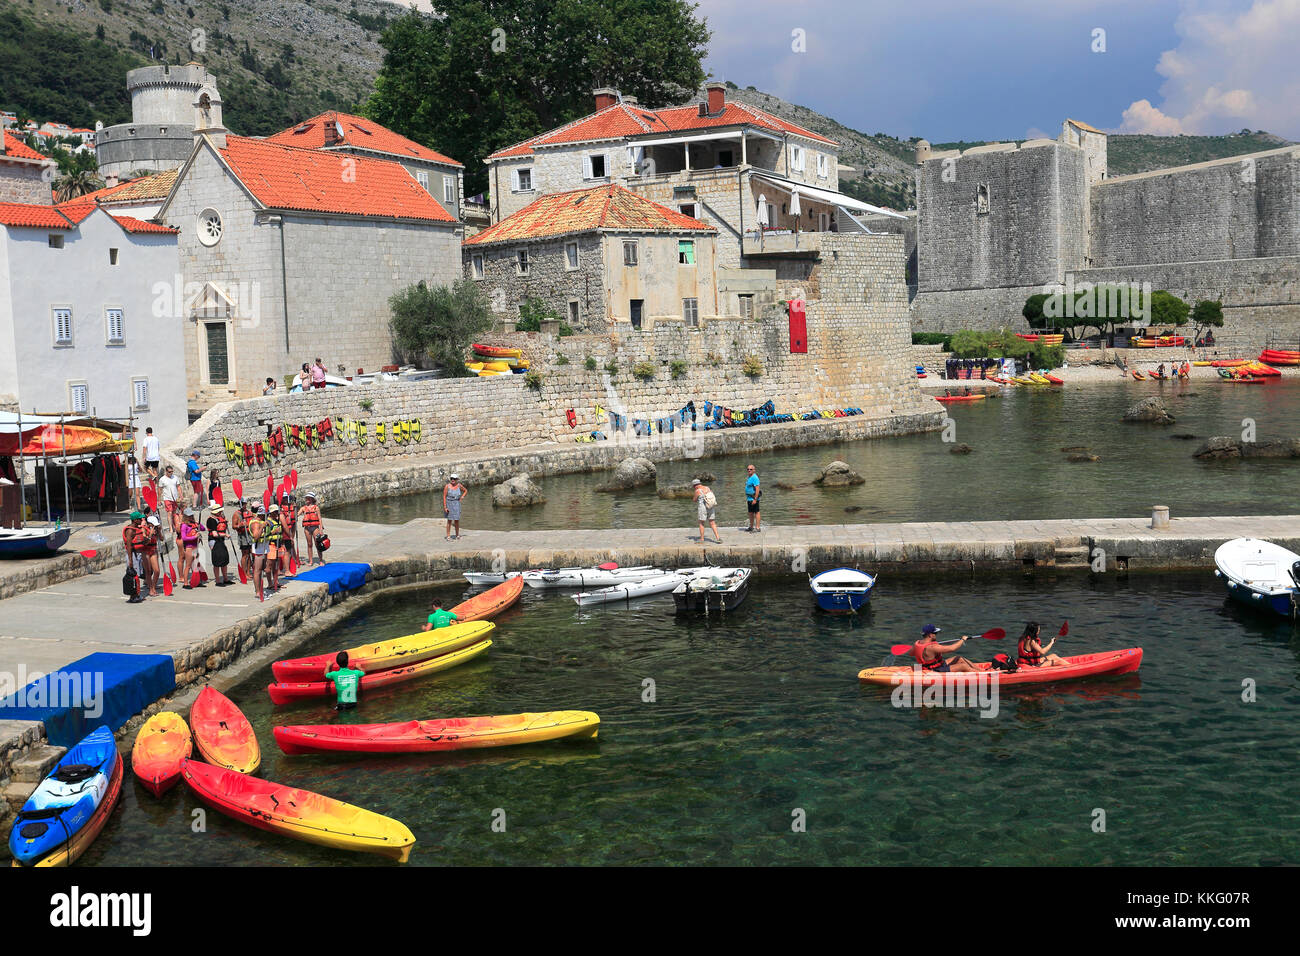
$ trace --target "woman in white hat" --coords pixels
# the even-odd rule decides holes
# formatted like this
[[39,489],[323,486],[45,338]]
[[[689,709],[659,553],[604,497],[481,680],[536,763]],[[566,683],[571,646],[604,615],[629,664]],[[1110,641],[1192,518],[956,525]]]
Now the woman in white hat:
[[[467,489],[460,484],[457,474],[451,474],[442,494],[444,513],[447,523],[444,540],[460,539],[461,504],[467,493]],[[453,536],[453,525],[455,532]]]

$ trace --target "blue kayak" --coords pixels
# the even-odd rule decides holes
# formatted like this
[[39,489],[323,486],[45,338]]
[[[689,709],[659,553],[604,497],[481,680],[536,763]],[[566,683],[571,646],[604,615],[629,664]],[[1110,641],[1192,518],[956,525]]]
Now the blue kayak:
[[108,792],[110,779],[119,759],[113,735],[105,726],[94,730],[68,751],[47,777],[42,781],[23,806],[10,833],[9,848],[16,862],[29,866],[64,845],[88,823]]

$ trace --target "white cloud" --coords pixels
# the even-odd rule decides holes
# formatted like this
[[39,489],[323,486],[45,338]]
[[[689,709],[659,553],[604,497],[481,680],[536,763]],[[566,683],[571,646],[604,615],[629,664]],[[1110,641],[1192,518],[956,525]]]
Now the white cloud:
[[1163,52],[1155,71],[1164,78],[1158,107],[1146,99],[1136,100],[1124,112],[1120,132],[1171,134],[1219,134],[1245,127],[1268,130],[1293,139],[1300,138],[1300,75],[1294,43],[1300,34],[1300,0],[1256,0],[1244,11],[1190,9],[1180,15],[1175,26],[1180,38],[1178,48]]

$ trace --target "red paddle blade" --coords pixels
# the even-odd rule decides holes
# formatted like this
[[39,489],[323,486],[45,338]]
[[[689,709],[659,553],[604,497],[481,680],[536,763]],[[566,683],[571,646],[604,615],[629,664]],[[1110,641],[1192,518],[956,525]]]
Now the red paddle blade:
[[1067,619],[1062,625],[1057,635],[1062,637],[1068,634],[1069,625]]
[[273,475],[273,473],[269,473],[267,480],[267,490],[272,491],[275,486]]
[[163,574],[163,590],[165,596],[171,596],[173,592],[173,587],[172,580],[167,576]]
[[980,637],[991,640],[999,640],[1005,638],[1007,632],[1002,628],[996,628],[983,633]]
[[224,507],[224,502],[223,495],[221,490],[219,487],[213,490],[213,501],[217,507]]
[[248,584],[248,578],[246,572],[242,563],[238,565],[238,571],[239,579],[241,584]]
[[610,571],[618,569],[619,565],[615,562],[607,562],[598,566],[599,569],[604,570]]
[[242,481],[239,479],[232,479],[232,488],[237,498],[243,498],[243,490]]
[[190,584],[191,588],[196,587],[201,583],[200,572],[196,569],[192,571],[189,584]]
[[169,559],[168,566],[168,576],[173,585],[177,582],[177,574],[173,563]]
[[144,500],[151,510],[156,512],[158,509],[157,495],[153,488],[146,486],[141,489],[141,494]]
[[271,502],[271,490],[267,489],[263,494],[263,506],[265,509],[269,509]]
[[289,573],[291,576],[298,574],[298,566],[295,558],[291,554],[289,561]]
[[206,571],[201,568],[198,571],[200,583],[206,583],[208,580],[208,576]]
[[296,490],[298,483],[298,473],[296,468],[291,470],[289,477],[290,490],[292,491]]
[[97,554],[97,550],[91,549],[87,550],[83,550],[79,552],[83,557],[89,559],[95,557]]
[[891,646],[890,653],[895,656],[900,656],[909,653],[912,649],[914,645],[906,644],[898,644]]

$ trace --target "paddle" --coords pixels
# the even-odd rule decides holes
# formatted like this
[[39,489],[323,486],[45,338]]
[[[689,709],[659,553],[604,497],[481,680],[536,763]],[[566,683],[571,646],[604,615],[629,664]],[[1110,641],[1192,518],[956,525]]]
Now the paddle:
[[242,480],[236,478],[232,480],[232,488],[238,500],[243,498],[243,491]]
[[298,486],[298,473],[296,468],[290,471],[288,478],[291,492],[295,492]]
[[224,507],[224,500],[220,485],[213,490],[212,500],[218,508]]
[[79,552],[83,557],[88,559],[93,558],[97,555],[97,550],[91,549],[87,550],[82,550]]
[[[1007,632],[1002,628],[995,628],[977,636],[980,638],[991,640],[999,640],[1005,638]],[[897,644],[890,647],[891,653],[895,656],[899,656],[910,653],[915,644]]]

